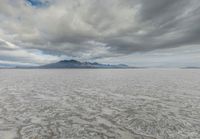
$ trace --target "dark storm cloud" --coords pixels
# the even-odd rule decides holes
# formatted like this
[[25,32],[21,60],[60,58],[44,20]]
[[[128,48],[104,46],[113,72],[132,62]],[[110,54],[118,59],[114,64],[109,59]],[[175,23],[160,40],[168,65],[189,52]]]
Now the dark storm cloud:
[[[4,39],[4,42],[0,41],[0,46],[6,42],[14,44],[18,47],[17,51],[22,50],[28,53],[33,53],[28,49],[42,52],[39,54],[34,52],[34,61],[37,61],[37,55],[41,58],[44,54],[44,57],[52,55],[52,59],[59,59],[63,56],[86,60],[99,59],[109,57],[117,57],[132,54],[136,52],[146,52],[163,49],[176,48],[184,46],[196,45],[196,47],[199,47],[200,41],[200,0],[108,0],[76,0],[21,0],[17,1],[9,0],[0,1],[0,17],[1,21],[0,26],[0,39]],[[5,47],[9,45],[4,45],[0,50],[4,50],[8,53],[10,48]],[[31,59],[26,57],[22,60],[26,62],[26,58],[30,60]],[[1,56],[1,60],[8,58]],[[37,63],[42,63],[39,59]],[[16,50],[10,50],[11,53]],[[9,59],[17,58],[17,56]],[[18,61],[22,61],[20,57]]]
[[183,46],[186,45],[199,44],[200,36],[199,37],[200,29],[200,24],[198,24],[200,21],[200,1],[176,0],[143,0],[138,2],[141,6],[137,14],[137,22],[141,24],[141,34],[139,33],[140,29],[137,33],[133,28],[131,36],[129,31],[128,37],[120,36],[122,37],[112,38],[106,41],[109,45],[113,47],[112,51],[113,50],[124,53],[130,53],[140,51],[149,51],[157,49],[164,49]]

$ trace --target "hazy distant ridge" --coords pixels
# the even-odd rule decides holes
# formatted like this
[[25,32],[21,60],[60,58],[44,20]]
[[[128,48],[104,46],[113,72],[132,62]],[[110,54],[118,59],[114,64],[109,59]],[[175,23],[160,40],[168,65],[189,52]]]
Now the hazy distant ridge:
[[129,66],[124,64],[113,65],[107,64],[102,64],[95,62],[94,63],[88,62],[82,62],[74,60],[63,60],[56,63],[53,63],[37,67],[40,68],[129,68]]

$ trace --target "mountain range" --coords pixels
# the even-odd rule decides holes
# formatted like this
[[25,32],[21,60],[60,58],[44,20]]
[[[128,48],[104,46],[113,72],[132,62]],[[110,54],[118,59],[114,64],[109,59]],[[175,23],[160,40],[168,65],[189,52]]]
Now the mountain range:
[[35,68],[51,69],[55,69],[58,68],[62,69],[67,68],[129,68],[129,66],[124,64],[113,65],[107,64],[102,64],[95,62],[94,63],[90,62],[82,62],[75,60],[63,60],[58,62],[45,65],[43,65]]

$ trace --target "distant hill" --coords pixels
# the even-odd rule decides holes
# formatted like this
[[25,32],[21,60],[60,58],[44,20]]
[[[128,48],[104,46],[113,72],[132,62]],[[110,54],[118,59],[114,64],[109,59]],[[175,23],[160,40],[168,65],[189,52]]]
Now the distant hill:
[[200,69],[200,67],[183,67],[183,69]]
[[82,62],[74,60],[63,60],[61,61],[60,61],[56,63],[49,64],[37,67],[38,68],[52,69],[55,68],[55,69],[58,68],[129,68],[128,65],[123,64],[115,65],[106,64],[102,64],[95,62],[94,63],[88,62]]

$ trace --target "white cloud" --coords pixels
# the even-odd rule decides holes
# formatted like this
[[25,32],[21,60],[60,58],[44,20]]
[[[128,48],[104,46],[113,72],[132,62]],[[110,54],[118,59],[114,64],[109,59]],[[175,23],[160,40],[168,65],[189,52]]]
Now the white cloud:
[[41,51],[32,49],[27,50],[16,45],[12,43],[7,41],[0,38],[0,50],[1,48],[0,54],[0,58],[4,59],[8,59],[4,61],[6,61],[10,60],[10,62],[11,64],[13,60],[14,61],[18,63],[25,64],[29,63],[30,64],[43,64],[57,61],[61,59],[61,57],[49,55],[47,54],[43,54]]

